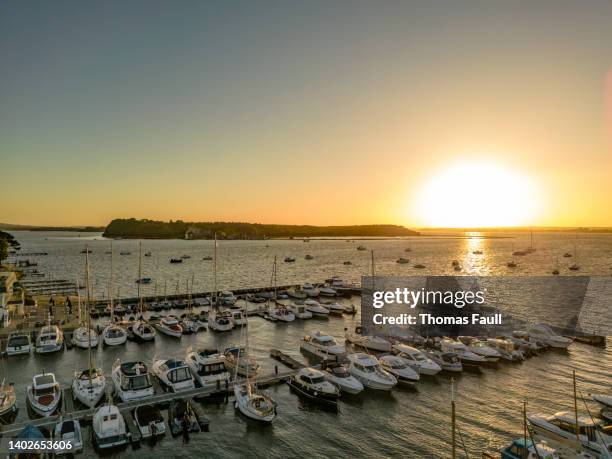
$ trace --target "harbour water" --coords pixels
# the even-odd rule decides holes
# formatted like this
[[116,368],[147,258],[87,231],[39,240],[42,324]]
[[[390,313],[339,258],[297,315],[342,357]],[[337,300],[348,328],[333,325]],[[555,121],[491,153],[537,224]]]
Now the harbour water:
[[[268,390],[278,404],[278,417],[270,427],[252,423],[235,411],[232,403],[207,401],[202,404],[210,421],[210,432],[192,435],[188,446],[168,435],[154,446],[144,444],[139,451],[129,448],[118,456],[145,457],[155,454],[164,457],[242,457],[247,450],[253,457],[449,457],[451,376],[442,374],[421,380],[415,389],[396,389],[389,393],[364,392],[356,396],[343,396],[337,413],[301,401],[286,385],[271,386]],[[514,243],[515,251],[530,244],[528,235],[522,234],[514,238],[494,239],[416,238],[411,240],[325,241],[220,241],[219,246],[219,272],[221,289],[269,285],[273,257],[295,256],[296,263],[279,263],[278,284],[309,281],[316,282],[333,275],[356,281],[370,270],[370,252],[355,250],[358,243],[376,251],[376,274],[454,274],[449,261],[459,259],[466,273],[482,275],[508,274],[507,262]],[[522,401],[527,400],[529,413],[573,410],[572,370],[576,369],[579,394],[588,399],[591,392],[609,392],[612,388],[612,340],[609,336],[606,349],[573,342],[567,352],[550,351],[515,364],[502,363],[478,372],[465,372],[454,377],[458,425],[465,448],[472,458],[522,435]],[[53,273],[54,278],[72,279],[83,271],[84,255],[80,254],[86,240],[92,249],[91,259],[98,298],[107,292],[109,242],[95,235],[13,232],[22,245],[22,252],[48,252],[47,256],[37,257],[39,271]],[[143,251],[152,251],[152,256],[143,258],[143,275],[162,283],[178,285],[194,276],[195,292],[212,289],[212,264],[201,259],[214,249],[211,241],[143,241]],[[301,361],[306,361],[299,351],[299,340],[304,334],[320,329],[342,340],[345,328],[354,329],[361,318],[357,315],[274,324],[256,316],[248,321],[251,354],[262,363],[262,373],[271,373],[278,363],[269,357],[270,348],[280,349]],[[236,330],[223,335],[209,331],[182,337],[181,341],[159,335],[154,342],[145,344],[128,343],[124,346],[95,350],[95,362],[108,374],[115,359],[140,359],[150,364],[155,358],[184,357],[188,346],[214,346],[220,348],[240,341],[240,332]],[[70,384],[74,371],[87,366],[87,351],[74,349],[54,354],[11,357],[6,368],[6,380],[16,384],[21,421],[26,418],[25,393],[32,376],[44,370],[53,371],[63,387]],[[563,252],[573,252],[576,236],[564,234],[537,235],[537,252],[520,258],[512,275],[549,274],[557,252],[562,276],[571,274],[565,266],[574,260],[561,258]],[[577,242],[580,274],[610,275],[612,263],[612,235],[578,235]],[[121,285],[120,296],[134,296],[137,276],[138,241],[114,241],[116,254],[129,249],[132,255],[116,255],[117,267],[115,277]],[[169,259],[186,254],[192,257],[179,265],[169,265]],[[398,265],[395,260],[402,255],[412,259],[409,265]],[[427,267],[417,271],[412,264],[422,263]],[[359,303],[359,297],[339,301]],[[579,401],[579,410],[586,415],[584,403]],[[305,254],[313,254],[314,260],[304,261]],[[87,447],[84,457],[92,455],[91,447]],[[473,250],[483,250],[483,255],[474,255]],[[587,401],[593,413],[596,406]],[[89,427],[86,444],[90,446]]]

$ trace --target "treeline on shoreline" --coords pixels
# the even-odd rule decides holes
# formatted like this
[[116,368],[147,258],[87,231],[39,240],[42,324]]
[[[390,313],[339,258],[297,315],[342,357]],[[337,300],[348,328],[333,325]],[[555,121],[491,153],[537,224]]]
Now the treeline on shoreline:
[[288,225],[264,224],[236,222],[184,222],[180,220],[167,222],[133,218],[129,219],[115,219],[106,227],[103,236],[113,238],[201,239],[213,239],[216,233],[217,239],[252,239],[285,238],[331,237],[392,237],[415,236],[419,233],[399,225],[366,225],[332,226]]

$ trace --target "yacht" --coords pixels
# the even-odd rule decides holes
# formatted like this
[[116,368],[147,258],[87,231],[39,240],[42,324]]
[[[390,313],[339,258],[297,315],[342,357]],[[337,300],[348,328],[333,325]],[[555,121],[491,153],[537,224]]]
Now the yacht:
[[32,348],[29,334],[21,333],[11,333],[8,338],[5,352],[9,356],[24,354],[29,354]]
[[280,303],[272,303],[269,305],[268,312],[269,316],[273,319],[284,322],[291,322],[295,320],[295,316],[293,312]]
[[183,330],[178,320],[175,316],[169,315],[161,318],[161,320],[154,326],[157,330],[165,335],[176,338],[182,338]]
[[247,323],[246,313],[246,309],[237,306],[233,306],[228,310],[234,325],[234,327],[246,325]]
[[392,352],[399,357],[405,360],[408,365],[420,374],[423,375],[433,376],[440,372],[442,369],[438,364],[429,358],[420,350],[404,344],[396,344],[392,346]]
[[465,344],[461,342],[446,338],[440,341],[440,349],[444,352],[449,352],[456,353],[463,366],[477,367],[486,363],[487,362],[486,358],[468,350]]
[[73,397],[84,405],[90,408],[95,407],[105,394],[106,380],[103,371],[98,368],[89,368],[75,373],[72,386]]
[[156,334],[155,329],[152,325],[147,322],[143,320],[136,320],[131,326],[132,333],[136,339],[143,342],[150,341],[154,340]]
[[591,417],[578,417],[578,427],[580,446],[578,444],[576,424],[576,417],[574,413],[566,412],[558,412],[551,416],[543,415],[534,415],[528,416],[528,420],[534,431],[536,436],[548,440],[552,444],[575,449],[576,453],[582,451],[592,454],[598,458],[612,458],[612,436],[608,435]]
[[433,350],[431,351],[425,351],[425,353],[429,358],[440,366],[443,371],[452,372],[463,372],[463,366],[459,358],[457,353],[453,352],[446,352],[438,350]]
[[139,361],[133,361],[122,363],[117,359],[112,369],[112,378],[114,385],[116,395],[124,402],[146,398],[154,395],[154,389],[146,365]]
[[188,313],[181,318],[180,324],[183,334],[189,334],[196,333],[202,330],[206,329],[204,322],[202,322],[197,314],[193,313]]
[[27,398],[29,405],[33,412],[42,417],[47,417],[51,415],[60,408],[62,392],[59,383],[57,382],[53,373],[43,373],[33,377],[32,384],[27,387]]
[[320,293],[319,289],[314,286],[314,285],[310,283],[306,283],[302,285],[302,291],[306,293],[309,298],[318,297]]
[[355,333],[351,333],[346,330],[345,335],[346,341],[356,346],[364,348],[372,351],[389,353],[392,349],[391,343],[383,338],[369,335],[364,336],[360,335],[361,327],[357,327],[356,331]]
[[397,383],[397,378],[382,368],[376,357],[363,353],[357,353],[348,355],[349,363],[349,372],[363,384],[367,388],[381,390],[391,390]]
[[55,456],[66,455],[68,454],[73,455],[83,450],[83,440],[81,428],[79,421],[77,420],[67,419],[69,420],[62,420],[55,425],[53,438],[55,443],[62,442],[67,445],[71,445],[65,449],[54,449]]
[[226,349],[224,353],[226,359],[225,366],[232,372],[234,372],[242,376],[254,376],[257,372],[259,368],[257,361],[249,357],[245,353],[245,348],[240,346],[234,346]]
[[127,340],[127,332],[124,328],[117,324],[111,323],[105,327],[102,333],[102,337],[104,345],[109,346],[113,346],[118,345],[125,344]]
[[338,344],[332,336],[324,334],[320,331],[316,331],[310,335],[306,335],[301,339],[300,350],[310,354],[321,359],[331,360],[332,359],[336,360],[346,354],[346,350],[344,346]]
[[487,344],[498,351],[500,354],[502,359],[513,362],[522,361],[526,359],[523,352],[517,349],[512,341],[500,338],[490,338],[486,340]]
[[420,379],[418,371],[411,368],[404,359],[395,355],[384,355],[379,360],[382,368],[391,374],[401,383],[408,385],[415,385]]
[[113,448],[122,446],[128,444],[128,436],[125,421],[117,406],[108,404],[99,408],[95,413],[92,420],[93,439],[93,443],[96,448],[102,450],[107,450]]
[[592,399],[598,403],[604,408],[612,409],[612,395],[598,394],[592,394]]
[[48,325],[43,326],[36,339],[35,353],[48,353],[60,351],[63,347],[64,341],[63,331],[56,325],[50,325],[50,318]]
[[327,301],[329,302],[322,302],[323,306],[327,309],[328,309],[330,314],[334,315],[338,315],[340,316],[342,315],[344,311],[344,307],[339,304],[339,303],[335,302],[331,302]]
[[231,312],[227,310],[219,310],[213,307],[209,312],[208,321],[208,329],[215,331],[231,331],[234,327],[233,316]]
[[183,360],[167,359],[169,360],[157,360],[153,363],[152,368],[153,373],[164,386],[172,392],[177,392],[196,388],[195,387],[194,380],[189,367]]
[[572,342],[572,340],[557,334],[546,324],[541,323],[532,326],[528,328],[527,332],[530,340],[534,339],[535,340],[544,342],[547,345],[554,348],[566,349]]
[[16,403],[16,396],[14,386],[11,384],[6,385],[3,379],[0,383],[0,425],[3,424],[3,421],[11,417],[16,413],[18,409]]
[[288,296],[291,298],[299,300],[304,300],[308,298],[308,293],[302,289],[298,288],[289,288],[287,291]]
[[158,408],[152,405],[142,405],[135,408],[133,414],[134,421],[140,433],[142,438],[146,439],[164,435],[166,431],[166,427],[163,416]]
[[500,450],[501,455],[501,459],[558,459],[560,458],[555,449],[542,442],[534,445],[533,441],[528,440],[526,444],[523,438],[515,440],[510,444]]
[[312,312],[308,311],[306,306],[303,304],[290,303],[287,307],[293,313],[296,318],[304,320],[309,319],[311,319],[313,316]]
[[320,296],[329,297],[336,297],[338,293],[335,289],[331,287],[326,287],[324,286],[319,288],[319,294]]
[[221,303],[219,303],[227,306],[231,306],[235,304],[237,300],[238,299],[234,296],[233,292],[225,290],[220,292],[219,299]]
[[226,360],[225,355],[221,354],[217,349],[204,349],[194,350],[188,349],[186,357],[186,363],[189,367],[191,373],[198,384],[203,387],[214,387],[221,388],[221,385],[227,386],[229,384],[230,374],[225,365]]
[[330,311],[324,307],[318,302],[315,300],[310,299],[303,301],[306,308],[314,317],[323,318],[328,318]]
[[98,345],[98,335],[96,331],[88,327],[84,326],[81,326],[74,330],[72,337],[72,344],[77,347],[84,349],[93,348]]
[[357,394],[363,391],[364,387],[362,383],[358,379],[351,375],[346,365],[333,363],[324,366],[324,374],[326,379],[339,387],[344,392],[351,394]]
[[489,363],[494,363],[498,362],[502,355],[493,347],[486,342],[468,337],[460,337],[460,340],[466,344],[467,350],[479,355],[485,359]]
[[289,386],[301,395],[311,400],[336,404],[340,396],[340,388],[327,380],[323,372],[316,369],[308,368],[301,368],[296,375],[290,377],[287,382]]

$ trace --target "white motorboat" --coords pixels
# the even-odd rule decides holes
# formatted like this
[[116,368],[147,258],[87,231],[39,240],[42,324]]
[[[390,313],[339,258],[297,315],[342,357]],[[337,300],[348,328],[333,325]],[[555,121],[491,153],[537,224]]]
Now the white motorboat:
[[241,308],[239,307],[233,306],[233,307],[229,309],[234,326],[235,327],[242,326],[247,324],[246,313],[246,309]]
[[16,396],[14,386],[11,384],[6,384],[3,379],[0,383],[0,424],[3,424],[3,420],[13,416],[18,410],[16,403]]
[[93,443],[95,447],[101,450],[107,450],[113,448],[122,446],[128,443],[128,435],[125,422],[123,417],[116,405],[107,404],[99,408],[95,413],[92,420],[93,438]]
[[143,439],[152,438],[164,435],[166,431],[166,426],[160,410],[156,407],[152,405],[141,405],[134,409],[133,416],[134,421]]
[[181,338],[183,331],[178,319],[175,316],[169,315],[161,318],[159,322],[154,327],[161,333],[168,336],[176,338]]
[[96,331],[88,327],[84,326],[80,326],[74,330],[72,337],[72,344],[77,347],[84,349],[92,348],[98,346],[98,335]]
[[[501,357],[501,353],[488,344],[486,341],[482,341],[477,339],[471,339],[467,337],[460,337],[466,346],[467,350],[481,356],[485,358],[488,363],[494,363],[498,362]],[[467,341],[463,341],[464,338]]]
[[469,366],[473,367],[482,365],[487,363],[486,358],[473,352],[469,351],[464,343],[450,339],[444,339],[440,341],[440,349],[444,352],[451,352],[456,353],[463,366]]
[[290,387],[300,395],[311,400],[327,403],[336,404],[340,396],[340,388],[333,383],[327,380],[323,372],[313,368],[306,367],[300,369],[296,375],[290,377],[287,382]]
[[292,311],[287,308],[281,303],[272,303],[269,305],[268,312],[269,316],[273,319],[284,322],[291,322],[295,320],[295,316]]
[[329,364],[325,366],[324,371],[325,378],[329,381],[335,384],[343,391],[350,394],[357,394],[364,390],[364,386],[358,379],[351,375],[346,365],[340,364]]
[[202,330],[205,330],[206,328],[205,324],[199,318],[199,316],[194,313],[190,313],[181,318],[180,326],[181,324],[183,334],[189,334],[196,333]]
[[379,390],[391,390],[398,382],[394,376],[382,368],[378,360],[374,356],[363,353],[348,354],[349,364],[349,372],[363,384],[367,388]]
[[75,373],[72,385],[72,389],[73,397],[84,405],[89,408],[95,407],[105,394],[106,382],[105,376],[102,370],[98,368],[89,368]]
[[298,288],[292,288],[294,287],[287,289],[287,295],[291,298],[299,300],[304,300],[308,298],[309,296],[307,292],[302,289]]
[[235,407],[243,414],[249,418],[259,421],[268,423],[273,421],[276,416],[276,406],[273,400],[268,396],[259,392],[251,386],[248,381],[244,383],[234,384]]
[[566,349],[573,341],[570,339],[557,334],[546,324],[541,323],[532,326],[528,328],[527,332],[530,340],[542,341],[547,345],[554,348]]
[[162,359],[154,362],[152,366],[153,373],[164,386],[172,392],[178,392],[195,388],[194,380],[189,367],[185,362],[181,360],[170,359],[166,360]]
[[195,306],[208,306],[210,305],[210,301],[208,297],[199,297],[194,299]]
[[410,367],[404,359],[395,355],[384,355],[379,360],[382,368],[394,376],[395,376],[399,383],[407,385],[415,385],[420,379],[418,371]]
[[355,333],[348,332],[346,329],[345,335],[346,341],[347,341],[355,346],[378,352],[391,352],[392,348],[391,343],[385,339],[380,337],[368,335],[364,336],[360,335],[360,327],[358,327]]
[[[501,455],[501,459],[560,459],[560,457],[555,449],[551,447],[544,442],[535,443],[529,439],[525,444],[525,440],[522,438],[513,441],[513,442],[500,450]],[[582,459],[587,459],[589,457],[582,456]],[[575,456],[575,459],[581,459],[579,456]]]
[[612,395],[598,394],[592,394],[592,399],[601,405],[603,406],[601,407],[612,409]]
[[229,331],[234,328],[234,324],[232,314],[229,310],[219,310],[213,307],[209,312],[208,321],[208,327],[210,330],[222,332],[223,331]]
[[104,345],[111,346],[120,345],[126,343],[127,339],[127,332],[124,328],[119,325],[111,323],[104,328],[102,335]]
[[346,354],[346,350],[345,347],[337,343],[335,339],[331,336],[318,331],[317,331],[309,335],[305,335],[302,339],[300,345],[300,350],[310,354],[321,359],[330,360],[336,360]]
[[296,318],[304,320],[309,319],[311,319],[313,316],[312,312],[308,311],[306,306],[303,304],[290,303],[290,304],[286,306],[293,313]]
[[303,302],[307,310],[315,317],[321,318],[325,318],[329,317],[329,310],[321,305],[317,300],[308,299]]
[[29,354],[32,347],[29,335],[24,333],[11,333],[8,338],[6,348],[6,352],[7,356],[10,356],[24,354]]
[[230,347],[225,350],[224,354],[226,358],[225,365],[229,370],[242,376],[254,376],[257,372],[259,368],[259,364],[256,360],[249,357],[246,354],[245,348],[241,346],[236,346],[234,347]]
[[446,352],[438,350],[434,350],[430,351],[425,351],[426,356],[439,365],[443,371],[452,372],[463,372],[463,366],[459,358],[457,353],[453,352]]
[[122,363],[117,359],[112,369],[112,378],[114,385],[116,395],[124,402],[135,400],[143,399],[154,395],[154,389],[146,366],[143,362],[137,361],[133,361]]
[[[612,458],[612,437],[603,430],[598,423],[594,421],[589,417],[578,417],[578,437],[577,439],[576,418],[574,413],[564,412],[559,412],[550,416],[537,414],[528,416],[528,420],[534,431],[537,438],[545,439],[553,445],[570,449],[578,453],[583,451],[593,455],[599,459],[608,459]],[[578,445],[578,438],[580,442]]]
[[335,315],[342,315],[344,312],[344,307],[342,306],[338,303],[329,301],[330,302],[322,302],[323,306],[327,309],[328,309],[330,314]]
[[308,297],[313,298],[314,298],[318,297],[320,293],[319,289],[312,284],[310,283],[306,283],[302,285],[302,291],[306,293]]
[[63,347],[64,341],[63,331],[56,325],[50,325],[50,319],[48,325],[43,326],[36,339],[35,353],[48,353],[60,351]]
[[55,425],[53,438],[55,442],[64,442],[65,445],[69,445],[71,446],[63,449],[58,448],[54,450],[55,456],[65,455],[68,454],[73,455],[83,450],[83,440],[81,428],[79,421],[77,420],[67,419],[69,420],[62,420]]
[[51,415],[60,408],[62,392],[59,383],[57,382],[53,373],[43,373],[33,377],[32,385],[27,387],[27,398],[29,405],[33,412],[42,417],[47,417]]
[[231,291],[225,290],[226,291],[221,291],[219,295],[219,303],[227,306],[231,306],[235,304],[237,300],[237,299]]
[[526,359],[523,352],[515,348],[514,344],[512,341],[500,338],[490,338],[485,341],[488,345],[498,351],[502,359],[513,362],[522,361]]
[[321,286],[323,287],[319,287],[319,294],[320,296],[329,297],[333,297],[337,296],[337,291],[333,288],[325,286]]
[[152,325],[147,322],[143,320],[136,320],[130,327],[135,338],[140,341],[145,342],[154,340],[156,334],[155,329]]
[[429,358],[420,350],[404,344],[396,344],[392,346],[392,351],[399,357],[404,359],[408,365],[420,374],[432,376],[440,372],[443,369],[437,363]]
[[186,362],[190,369],[191,373],[199,385],[203,387],[215,387],[220,388],[229,384],[230,374],[225,365],[226,357],[216,349],[204,349],[194,350],[188,349],[186,357]]

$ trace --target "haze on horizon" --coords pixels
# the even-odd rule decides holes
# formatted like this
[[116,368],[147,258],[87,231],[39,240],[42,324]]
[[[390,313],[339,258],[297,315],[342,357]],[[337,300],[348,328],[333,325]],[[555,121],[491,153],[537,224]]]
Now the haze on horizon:
[[11,1],[0,4],[0,149],[1,191],[0,222],[40,225],[105,225],[115,217],[326,225],[391,223],[413,226],[612,226],[612,3],[605,1],[576,2],[544,0],[533,4],[466,0],[454,2],[271,2],[130,1],[80,2],[75,0],[40,3]]

